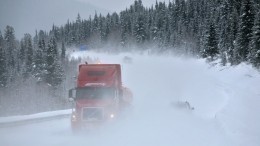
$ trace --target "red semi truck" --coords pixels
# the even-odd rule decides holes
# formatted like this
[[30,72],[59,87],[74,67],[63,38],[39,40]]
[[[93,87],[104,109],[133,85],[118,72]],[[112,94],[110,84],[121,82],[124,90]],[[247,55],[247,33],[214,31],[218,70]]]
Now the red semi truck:
[[121,72],[121,68],[120,64],[80,64],[79,67],[79,71],[77,79],[77,87],[69,90],[69,98],[74,101],[75,105],[72,111],[71,119],[71,123],[72,129],[79,129],[84,126],[92,125],[96,125],[105,122],[110,121],[118,117],[123,109],[131,105],[132,100],[133,96],[130,90],[122,85]]

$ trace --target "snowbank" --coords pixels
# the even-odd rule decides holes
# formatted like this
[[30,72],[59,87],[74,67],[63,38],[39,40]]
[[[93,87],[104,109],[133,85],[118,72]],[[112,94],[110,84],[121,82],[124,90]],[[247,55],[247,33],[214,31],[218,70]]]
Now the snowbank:
[[38,121],[53,119],[67,116],[71,114],[71,109],[69,110],[65,110],[55,111],[39,113],[31,115],[14,116],[10,117],[0,117],[0,127],[2,126],[11,125],[15,125],[20,124],[33,122]]

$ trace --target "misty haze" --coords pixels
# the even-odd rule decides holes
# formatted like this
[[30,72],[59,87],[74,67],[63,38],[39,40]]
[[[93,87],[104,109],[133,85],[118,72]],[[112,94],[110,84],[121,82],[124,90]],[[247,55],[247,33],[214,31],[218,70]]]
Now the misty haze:
[[98,0],[94,1],[86,0],[0,0],[0,145],[7,146],[40,146],[53,145],[57,146],[84,145],[99,146],[103,145],[114,146],[170,146],[174,145],[183,146],[260,146],[260,141],[260,89],[260,2],[256,0],[229,0],[225,1],[203,0],[172,0],[168,1],[158,0],[116,0],[112,1]]

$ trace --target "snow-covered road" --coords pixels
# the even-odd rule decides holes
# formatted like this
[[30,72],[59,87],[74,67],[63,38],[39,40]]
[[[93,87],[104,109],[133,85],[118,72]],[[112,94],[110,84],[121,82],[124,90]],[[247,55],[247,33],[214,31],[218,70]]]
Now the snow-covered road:
[[114,145],[118,146],[123,145],[129,146],[138,145],[136,146],[146,145],[153,146],[164,145],[168,146],[173,145],[199,145],[203,146],[212,145],[230,145],[230,141],[223,132],[220,126],[216,123],[214,121],[197,118],[186,113],[182,114],[165,109],[163,110],[159,110],[165,113],[150,113],[146,115],[136,114],[135,116],[112,125],[107,125],[97,130],[84,133],[73,134],[70,130],[70,124],[68,118],[61,119],[21,126],[13,127],[1,128],[1,145],[6,146],[34,146],[32,145],[43,146],[49,145],[58,146],[68,146],[75,145],[79,146],[88,145],[94,146],[107,145]]
[[[98,146],[104,145],[109,146],[171,146],[175,145],[182,146],[246,146],[244,145],[256,146],[260,146],[260,117],[259,113],[260,109],[260,75],[250,67],[243,64],[235,68],[230,67],[226,68],[222,67],[211,67],[201,60],[171,57],[160,57],[136,54],[125,54],[115,55],[99,54],[91,52],[76,52],[72,55],[75,56],[99,58],[102,62],[109,63],[122,63],[123,83],[132,90],[134,94],[133,110],[124,118],[111,125],[105,125],[94,131],[78,134],[73,134],[70,129],[69,118],[48,121],[21,126],[13,127],[0,128],[0,145],[7,146],[47,146],[81,146],[85,145]],[[187,100],[195,110],[190,110],[181,104]],[[126,55],[132,58],[132,63],[124,63],[123,59]]]

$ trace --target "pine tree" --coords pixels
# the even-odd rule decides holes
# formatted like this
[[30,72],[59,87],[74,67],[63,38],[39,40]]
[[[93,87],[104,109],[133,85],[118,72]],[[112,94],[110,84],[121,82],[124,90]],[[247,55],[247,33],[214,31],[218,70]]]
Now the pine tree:
[[127,19],[126,14],[127,16],[127,11],[125,12],[121,12],[120,15],[121,29],[120,27],[121,31],[121,38],[120,42],[121,46],[125,47],[127,43],[126,44],[127,40]]
[[28,78],[31,74],[32,76],[33,66],[34,65],[33,58],[34,60],[33,55],[33,49],[32,42],[32,38],[30,34],[25,34],[24,38],[25,44],[26,59],[25,62],[26,67],[24,75],[25,78]]
[[137,44],[141,44],[144,43],[146,37],[145,26],[145,22],[144,17],[140,15],[139,17],[138,15],[138,18],[134,28],[134,33]]
[[109,23],[110,28],[109,31],[109,35],[108,39],[112,44],[119,45],[121,40],[120,34],[121,34],[120,26],[121,28],[119,16],[117,13],[113,13],[111,16],[111,17],[108,23]]
[[9,26],[6,26],[4,38],[6,43],[7,56],[8,60],[7,61],[7,65],[12,68],[16,67],[15,66],[15,48],[16,50],[15,42],[15,38],[14,31],[13,27]]
[[251,0],[243,0],[242,3],[242,8],[240,18],[239,28],[236,48],[235,49],[235,58],[236,64],[238,64],[242,62],[247,60],[247,58],[249,51],[249,46],[250,40],[252,36],[252,30],[254,23],[254,19],[253,6]]
[[18,56],[17,70],[19,74],[21,73],[22,75],[25,71],[24,72],[25,68],[24,70],[25,66],[25,57],[26,59],[25,44],[24,39],[21,39],[20,43],[20,47],[18,51],[17,58]]
[[93,31],[96,33],[97,33],[99,29],[98,26],[99,22],[97,13],[95,13],[93,22],[93,26],[91,27],[93,27]]
[[229,50],[230,50],[232,46],[232,42],[233,40],[231,39],[232,37],[231,27],[230,16],[231,9],[229,1],[223,1],[223,3],[220,11],[220,15],[221,15],[219,27],[220,29],[220,39],[219,37],[220,43],[219,41],[220,47],[220,54],[222,65],[226,65],[226,64],[228,60],[228,56],[227,54]]
[[107,28],[106,24],[106,20],[100,13],[99,18],[99,24],[98,25],[100,37],[101,43],[106,43],[107,37],[106,30],[107,32],[106,28]]
[[103,37],[103,41],[105,44],[108,40],[108,38],[110,31],[110,26],[109,22],[106,21],[104,29],[105,29],[104,32]]
[[8,81],[13,81],[16,75],[16,73],[17,73],[15,60],[17,51],[16,48],[17,50],[16,46],[16,42],[14,32],[14,28],[10,26],[6,26],[4,37],[5,46],[6,52],[5,50],[6,54],[6,58],[7,64],[6,63],[8,70]]
[[21,40],[20,43],[19,57],[20,62],[23,63],[24,61],[26,56],[25,51],[25,44],[24,40]]
[[[59,27],[58,27],[53,24],[52,29],[50,32],[51,33],[49,34],[55,38],[55,40],[60,41],[61,37],[60,39],[60,31]],[[74,35],[74,37],[75,37],[75,36]]]
[[35,32],[35,36],[33,38],[33,48],[37,48],[39,39],[38,33],[37,29]]
[[61,65],[58,59],[58,54],[57,45],[55,39],[52,37],[48,43],[47,51],[46,66],[46,74],[45,79],[46,83],[55,89],[55,88],[61,84],[63,80],[64,72],[62,69]]
[[0,32],[0,88],[2,87],[6,87],[7,85],[7,73],[8,73],[7,71],[6,60],[4,48],[4,40],[2,36],[1,31]]
[[47,60],[46,54],[45,43],[44,39],[42,39],[38,41],[38,46],[35,52],[34,61],[34,68],[33,72],[34,76],[37,80],[39,82],[43,81],[45,79],[46,75],[46,58]]
[[37,46],[39,42],[40,41],[44,39],[48,37],[47,36],[43,30],[40,30],[38,34],[38,39]]
[[231,64],[232,65],[236,64],[235,49],[235,40],[237,40],[238,25],[237,23],[239,20],[239,15],[237,11],[235,6],[233,6],[232,9],[232,11],[230,15],[230,23],[231,27],[230,42],[231,40],[230,45],[230,49],[229,47],[227,54],[228,56],[228,60]]
[[208,58],[209,61],[213,61],[216,56],[219,52],[218,47],[218,43],[217,38],[216,29],[213,23],[210,23],[209,29],[206,40],[206,45],[204,50],[203,55],[204,58]]
[[78,13],[76,21],[76,31],[75,29],[76,35],[76,44],[79,45],[80,45],[83,39],[83,33],[84,31],[82,29],[82,21],[79,13]]
[[259,17],[260,13],[259,11],[258,14],[258,18],[256,19],[255,24],[253,28],[253,36],[250,44],[251,44],[249,57],[248,57],[250,62],[255,66],[255,67],[260,68],[260,15]]
[[64,43],[65,42],[62,42],[61,55],[61,60],[64,61],[66,56],[66,49]]

